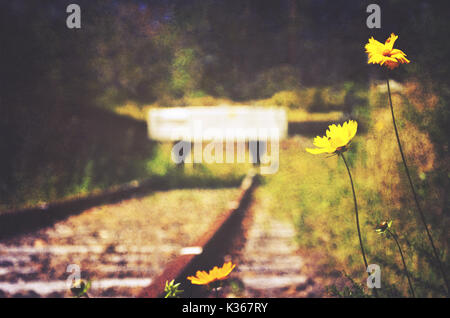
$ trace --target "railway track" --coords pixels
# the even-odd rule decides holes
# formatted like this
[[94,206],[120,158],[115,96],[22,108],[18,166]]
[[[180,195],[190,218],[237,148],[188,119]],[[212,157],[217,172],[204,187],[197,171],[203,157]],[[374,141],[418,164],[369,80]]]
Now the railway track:
[[249,172],[239,188],[207,190],[179,190],[159,191],[147,196],[141,196],[83,210],[40,230],[0,240],[0,297],[70,297],[67,280],[74,271],[68,271],[68,266],[73,265],[80,269],[81,278],[92,280],[89,297],[162,297],[165,283],[174,279],[182,284],[183,297],[207,297],[212,295],[202,286],[193,285],[185,278],[199,270],[206,270],[230,260],[238,265],[229,278],[229,286],[220,290],[220,297],[320,297],[324,295],[323,287],[305,269],[303,256],[299,255],[292,223],[276,219],[266,210],[264,201],[253,200],[253,193],[258,183],[258,176]]
[[[149,196],[142,196],[86,209],[81,211],[77,210],[65,219],[59,219],[53,224],[31,232],[0,239],[0,297],[69,297],[67,280],[71,272],[67,271],[69,265],[73,264],[80,268],[80,276],[93,282],[89,293],[91,297],[161,297],[161,286],[167,279],[180,278],[193,270],[214,264],[222,258],[239,235],[239,226],[250,200],[257,178],[253,175],[248,175],[238,189],[195,190],[199,197],[193,197],[193,191],[187,190],[160,191]],[[187,290],[190,295],[201,295],[201,290]],[[185,213],[194,209],[197,213]],[[165,210],[173,211],[165,214]]]

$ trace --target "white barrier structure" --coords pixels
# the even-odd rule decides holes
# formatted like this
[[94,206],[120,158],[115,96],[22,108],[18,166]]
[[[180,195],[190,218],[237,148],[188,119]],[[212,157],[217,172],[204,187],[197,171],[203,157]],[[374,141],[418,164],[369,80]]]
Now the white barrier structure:
[[[274,168],[278,169],[278,153],[279,139],[287,137],[287,116],[285,110],[280,108],[273,108],[249,106],[213,106],[207,107],[198,106],[194,107],[176,107],[151,109],[148,114],[148,130],[149,138],[155,140],[176,142],[173,148],[172,159],[177,163],[224,162],[223,145],[226,144],[226,163],[245,162],[245,146],[248,141],[251,155],[250,161],[259,164],[270,164],[270,168],[261,166],[261,174],[273,173]],[[270,142],[270,157],[266,156],[268,142]],[[235,143],[237,147],[237,157],[235,160],[234,149]],[[193,161],[191,154],[192,142],[194,144]],[[211,142],[203,148],[204,141]]]

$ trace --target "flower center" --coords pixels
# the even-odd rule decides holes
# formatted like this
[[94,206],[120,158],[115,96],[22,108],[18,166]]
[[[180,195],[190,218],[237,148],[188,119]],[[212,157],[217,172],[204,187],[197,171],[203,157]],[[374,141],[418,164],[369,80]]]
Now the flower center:
[[382,55],[385,56],[390,57],[391,55],[391,50],[387,49],[383,51]]

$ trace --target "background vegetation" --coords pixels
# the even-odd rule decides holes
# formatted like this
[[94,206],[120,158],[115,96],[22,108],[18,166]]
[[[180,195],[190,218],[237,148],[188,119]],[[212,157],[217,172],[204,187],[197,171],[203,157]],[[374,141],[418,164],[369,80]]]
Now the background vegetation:
[[[406,256],[408,267],[412,273],[416,294],[422,297],[446,295],[442,279],[417,213],[395,141],[390,112],[387,106],[387,95],[377,90],[375,85],[366,92],[367,102],[365,110],[370,113],[370,122],[362,132],[360,128],[347,155],[354,178],[360,211],[360,220],[369,263],[379,264],[382,269],[382,296],[397,297],[408,294],[408,287],[401,260],[393,240],[389,240],[377,234],[374,227],[383,220],[392,219],[394,228],[400,236]],[[258,191],[258,197],[268,203],[273,214],[287,218],[297,225],[299,245],[306,255],[316,252],[320,254],[316,266],[322,270],[321,274],[328,278],[329,286],[335,282],[337,270],[347,273],[359,283],[365,280],[355,225],[352,195],[346,169],[342,161],[336,157],[327,158],[314,156],[304,151],[305,147],[311,147],[313,139],[298,136],[282,142],[280,156],[280,169],[278,173],[265,178],[265,184]],[[394,102],[401,115],[401,136],[409,164],[413,167],[415,185],[419,192],[426,216],[448,269],[448,201],[446,193],[448,189],[448,158],[440,156],[430,134],[408,119],[413,117],[434,127],[436,123],[429,116],[430,108],[426,112],[417,110],[414,104],[419,93],[417,83],[407,83],[403,92],[394,94]],[[441,108],[438,104],[431,104],[429,99],[427,106]],[[417,105],[423,105],[423,100]]]

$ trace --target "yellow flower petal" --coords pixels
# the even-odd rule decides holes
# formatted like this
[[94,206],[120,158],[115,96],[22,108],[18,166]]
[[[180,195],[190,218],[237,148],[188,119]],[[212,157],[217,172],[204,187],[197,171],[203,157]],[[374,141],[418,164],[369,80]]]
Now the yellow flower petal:
[[329,139],[325,136],[323,137],[318,136],[314,138],[313,144],[317,147],[321,148],[325,147],[329,147],[330,145]]
[[393,33],[392,33],[389,38],[385,41],[385,46],[386,50],[392,50],[395,42],[398,38],[398,36],[397,36]]
[[306,148],[306,151],[312,154],[330,153],[330,154],[347,150],[345,149],[356,134],[357,130],[357,122],[352,120],[347,121],[349,122],[344,122],[343,125],[337,124],[339,125],[331,124],[326,131],[326,136],[322,137],[318,136],[314,138],[314,145],[318,148]]
[[220,268],[216,266],[207,273],[206,271],[198,271],[196,272],[196,276],[188,276],[187,279],[191,281],[192,284],[202,285],[206,285],[210,283],[218,280],[222,280],[226,279],[231,272],[235,267],[235,265],[230,262],[226,263],[224,263],[224,265]]
[[386,67],[390,69],[394,69],[400,64],[407,63],[411,63],[406,57],[406,55],[403,51],[393,48],[398,36],[392,33],[388,39],[383,44],[379,42],[372,37],[368,41],[368,42],[365,46],[365,50],[368,55],[368,64],[378,64]]

